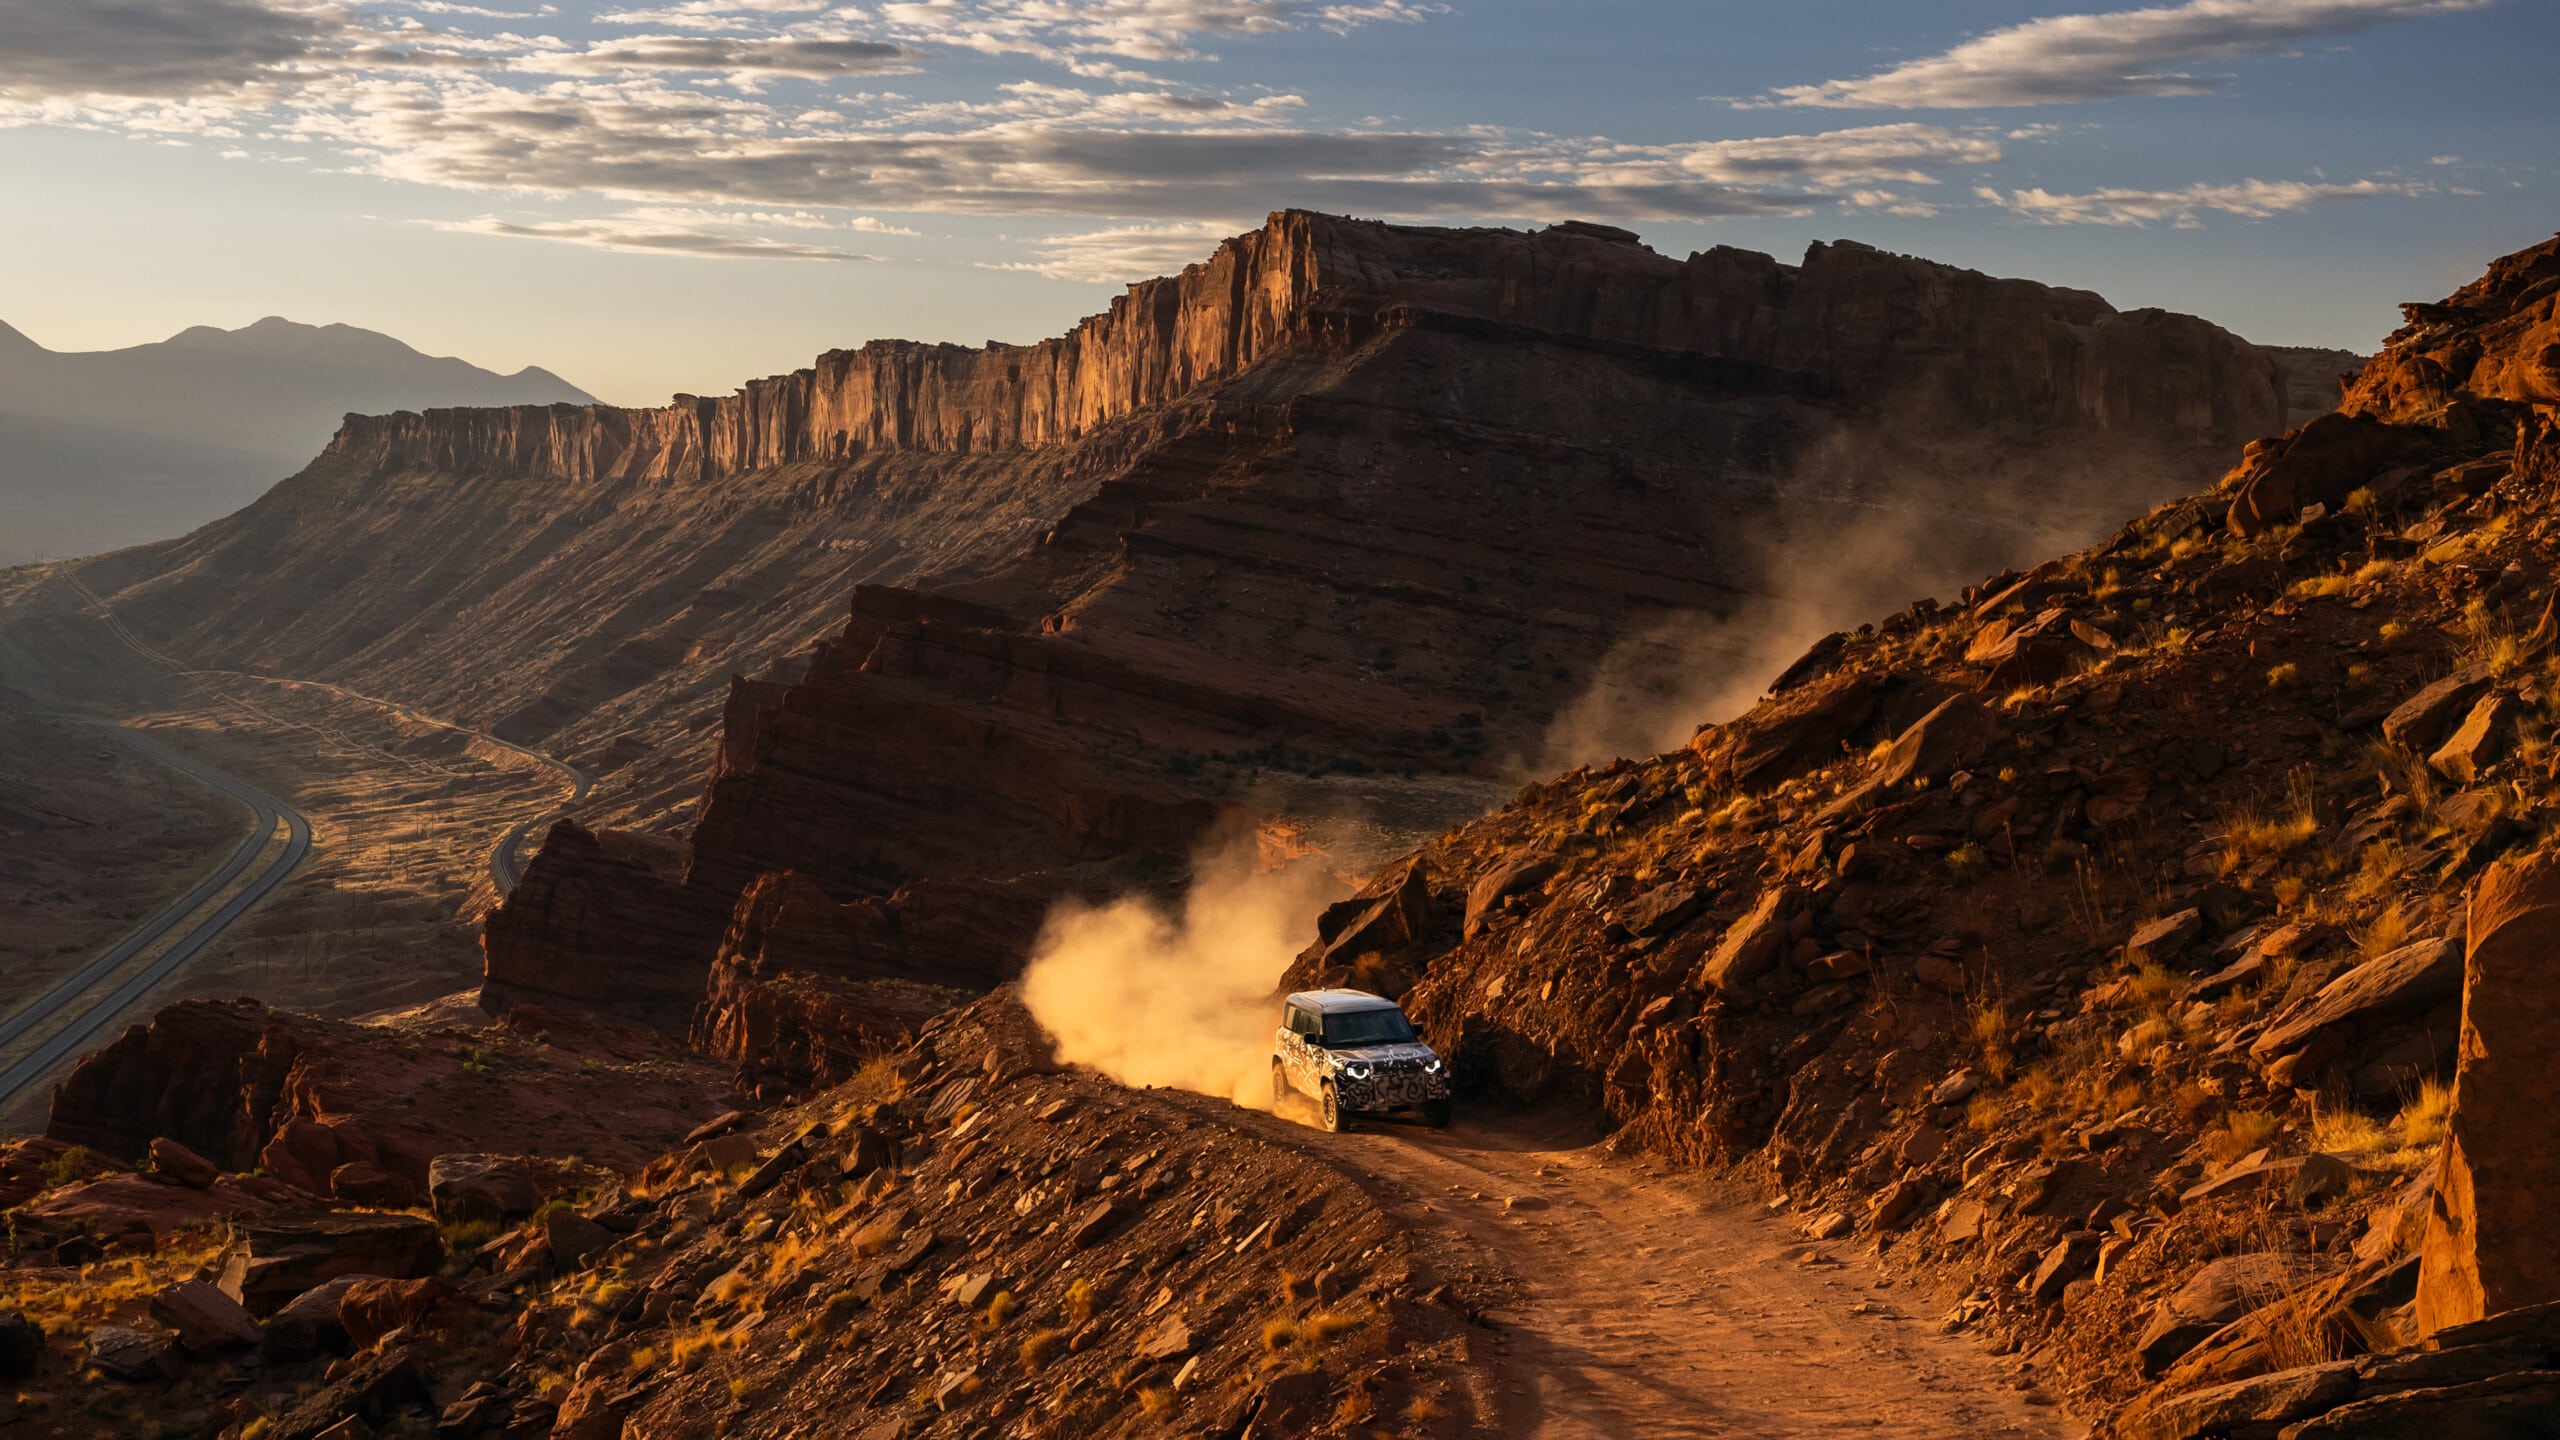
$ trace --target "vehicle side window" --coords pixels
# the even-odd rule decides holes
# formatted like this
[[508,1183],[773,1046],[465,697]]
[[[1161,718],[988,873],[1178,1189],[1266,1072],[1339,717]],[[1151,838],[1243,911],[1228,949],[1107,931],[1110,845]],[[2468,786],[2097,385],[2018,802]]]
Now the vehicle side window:
[[1305,1011],[1295,1006],[1289,1006],[1285,1013],[1285,1028],[1293,1034],[1303,1036],[1308,1033],[1307,1016]]

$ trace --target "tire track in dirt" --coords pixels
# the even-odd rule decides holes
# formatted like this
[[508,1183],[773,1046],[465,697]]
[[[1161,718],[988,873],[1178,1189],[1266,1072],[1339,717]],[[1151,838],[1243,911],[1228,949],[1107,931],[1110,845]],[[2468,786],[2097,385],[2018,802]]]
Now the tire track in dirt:
[[1444,1276],[1498,1334],[1500,1391],[1491,1407],[1507,1440],[1623,1440],[1628,1437],[1725,1437],[1729,1440],[1824,1440],[1847,1436],[1924,1440],[1981,1437],[2054,1440],[2085,1430],[2014,1387],[2000,1363],[1968,1339],[1939,1329],[1937,1304],[1918,1290],[1882,1281],[1853,1250],[1809,1242],[1781,1215],[1695,1179],[1608,1154],[1538,1121],[1465,1118],[1447,1131],[1374,1125],[1330,1136],[1284,1119],[1228,1112],[1229,1119],[1347,1170],[1428,1242]]

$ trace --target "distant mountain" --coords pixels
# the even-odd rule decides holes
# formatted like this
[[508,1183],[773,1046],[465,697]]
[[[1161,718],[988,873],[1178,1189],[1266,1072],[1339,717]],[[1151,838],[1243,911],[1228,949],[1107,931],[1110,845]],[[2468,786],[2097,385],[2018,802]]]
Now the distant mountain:
[[593,402],[593,397],[539,367],[504,376],[453,358],[430,357],[391,337],[345,325],[311,326],[272,317],[235,331],[196,326],[159,343],[99,352],[54,353],[0,322],[0,566],[50,556],[85,554],[182,534],[245,504],[306,464],[351,412],[371,414],[436,407]]

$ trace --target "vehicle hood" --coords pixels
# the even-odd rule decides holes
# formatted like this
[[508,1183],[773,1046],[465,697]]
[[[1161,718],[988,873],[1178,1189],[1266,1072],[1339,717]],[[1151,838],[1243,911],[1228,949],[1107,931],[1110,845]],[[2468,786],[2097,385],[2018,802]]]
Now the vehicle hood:
[[1417,1042],[1406,1042],[1333,1049],[1326,1052],[1330,1057],[1347,1064],[1371,1064],[1401,1062],[1426,1062],[1436,1057],[1436,1053],[1427,1045]]

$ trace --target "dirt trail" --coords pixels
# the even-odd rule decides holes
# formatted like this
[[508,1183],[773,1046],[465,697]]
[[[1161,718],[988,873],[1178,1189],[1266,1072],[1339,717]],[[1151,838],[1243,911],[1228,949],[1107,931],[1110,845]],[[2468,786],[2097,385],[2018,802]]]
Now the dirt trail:
[[1967,1339],[1939,1330],[1940,1305],[1914,1289],[1884,1285],[1850,1245],[1809,1243],[1785,1217],[1638,1162],[1612,1158],[1550,1128],[1473,1120],[1443,1132],[1381,1125],[1334,1137],[1274,1124],[1358,1175],[1442,1251],[1436,1259],[1501,1336],[1502,1393],[1490,1398],[1511,1440],[1619,1440],[1698,1436],[1777,1440],[1851,1436],[1936,1440],[2006,1436],[2058,1440],[2083,1429],[2014,1387],[2007,1368]]

